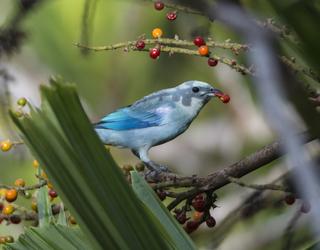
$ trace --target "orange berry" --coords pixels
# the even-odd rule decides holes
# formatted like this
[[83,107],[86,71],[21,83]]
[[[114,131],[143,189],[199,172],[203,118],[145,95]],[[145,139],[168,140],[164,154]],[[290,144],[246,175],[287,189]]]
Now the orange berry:
[[6,191],[5,198],[8,202],[12,202],[16,200],[18,195],[18,193],[16,189],[10,189]]
[[156,28],[152,30],[152,36],[155,38],[160,38],[163,34],[163,32],[160,28]]
[[12,214],[13,213],[15,209],[13,205],[10,204],[6,204],[8,205],[5,205],[2,211],[3,214],[8,215]]
[[6,141],[2,141],[0,145],[0,147],[3,152],[7,152],[8,151],[12,148],[13,144],[10,140],[4,140]]
[[209,53],[209,49],[207,45],[203,45],[199,47],[198,51],[201,56],[207,56]]
[[34,168],[38,168],[39,166],[39,162],[37,160],[33,160],[33,166]]
[[21,178],[19,178],[15,180],[14,185],[20,187],[24,187],[25,185],[25,181]]
[[196,221],[197,221],[201,220],[203,216],[203,212],[194,211],[193,215],[193,219]]

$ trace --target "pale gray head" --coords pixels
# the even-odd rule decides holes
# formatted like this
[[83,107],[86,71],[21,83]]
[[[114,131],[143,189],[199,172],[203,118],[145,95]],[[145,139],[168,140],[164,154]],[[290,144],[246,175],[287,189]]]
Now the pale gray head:
[[[221,96],[222,93],[223,92],[211,86],[210,84],[203,82],[195,80],[191,80],[193,81],[188,81],[183,83],[179,85],[175,88],[176,92],[176,98],[181,100],[183,105],[186,106],[201,104],[203,105],[207,103],[211,98],[217,96]],[[182,101],[181,99],[182,96]]]

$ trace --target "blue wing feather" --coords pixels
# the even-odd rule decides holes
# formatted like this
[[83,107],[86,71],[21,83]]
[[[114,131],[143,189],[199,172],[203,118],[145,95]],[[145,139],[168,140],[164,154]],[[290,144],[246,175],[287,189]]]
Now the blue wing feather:
[[156,126],[158,126],[161,124],[162,116],[154,111],[149,111],[145,112],[136,110],[134,111],[129,108],[131,107],[126,107],[109,114],[103,118],[99,123],[95,124],[95,129],[99,129],[126,130],[134,129],[138,129]]

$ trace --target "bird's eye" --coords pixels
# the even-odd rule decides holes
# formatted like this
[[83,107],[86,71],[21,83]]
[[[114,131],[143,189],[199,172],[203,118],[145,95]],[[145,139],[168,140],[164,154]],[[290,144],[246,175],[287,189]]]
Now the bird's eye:
[[194,87],[193,86],[192,91],[195,93],[199,92],[199,88],[198,87]]

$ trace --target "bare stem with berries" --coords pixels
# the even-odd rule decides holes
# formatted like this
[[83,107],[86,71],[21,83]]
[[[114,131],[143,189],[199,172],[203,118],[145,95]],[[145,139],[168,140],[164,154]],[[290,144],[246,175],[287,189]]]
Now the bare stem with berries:
[[[93,47],[80,44],[74,44],[81,48],[95,51],[114,50],[124,48],[127,52],[131,50],[134,51],[140,51],[149,52],[149,49],[143,48],[144,49],[139,49],[135,47],[136,41],[129,41],[112,45],[104,46],[99,46]],[[213,54],[211,54],[210,57],[230,67],[243,74],[254,75],[254,72],[250,69],[242,65],[237,64],[235,60]],[[176,45],[185,46],[189,46],[193,45],[194,46],[193,42],[182,40],[169,39],[165,39],[159,38],[161,39],[146,39],[143,41],[147,44]],[[201,56],[198,51],[199,50],[194,50],[185,48],[177,47],[165,46],[161,46],[161,52],[166,52],[170,54],[170,55],[175,54],[183,54],[195,56]],[[216,43],[211,41],[206,43],[208,47],[215,47],[219,48],[230,49],[234,51],[238,51],[242,50],[247,49],[246,45],[237,44],[233,43]]]

